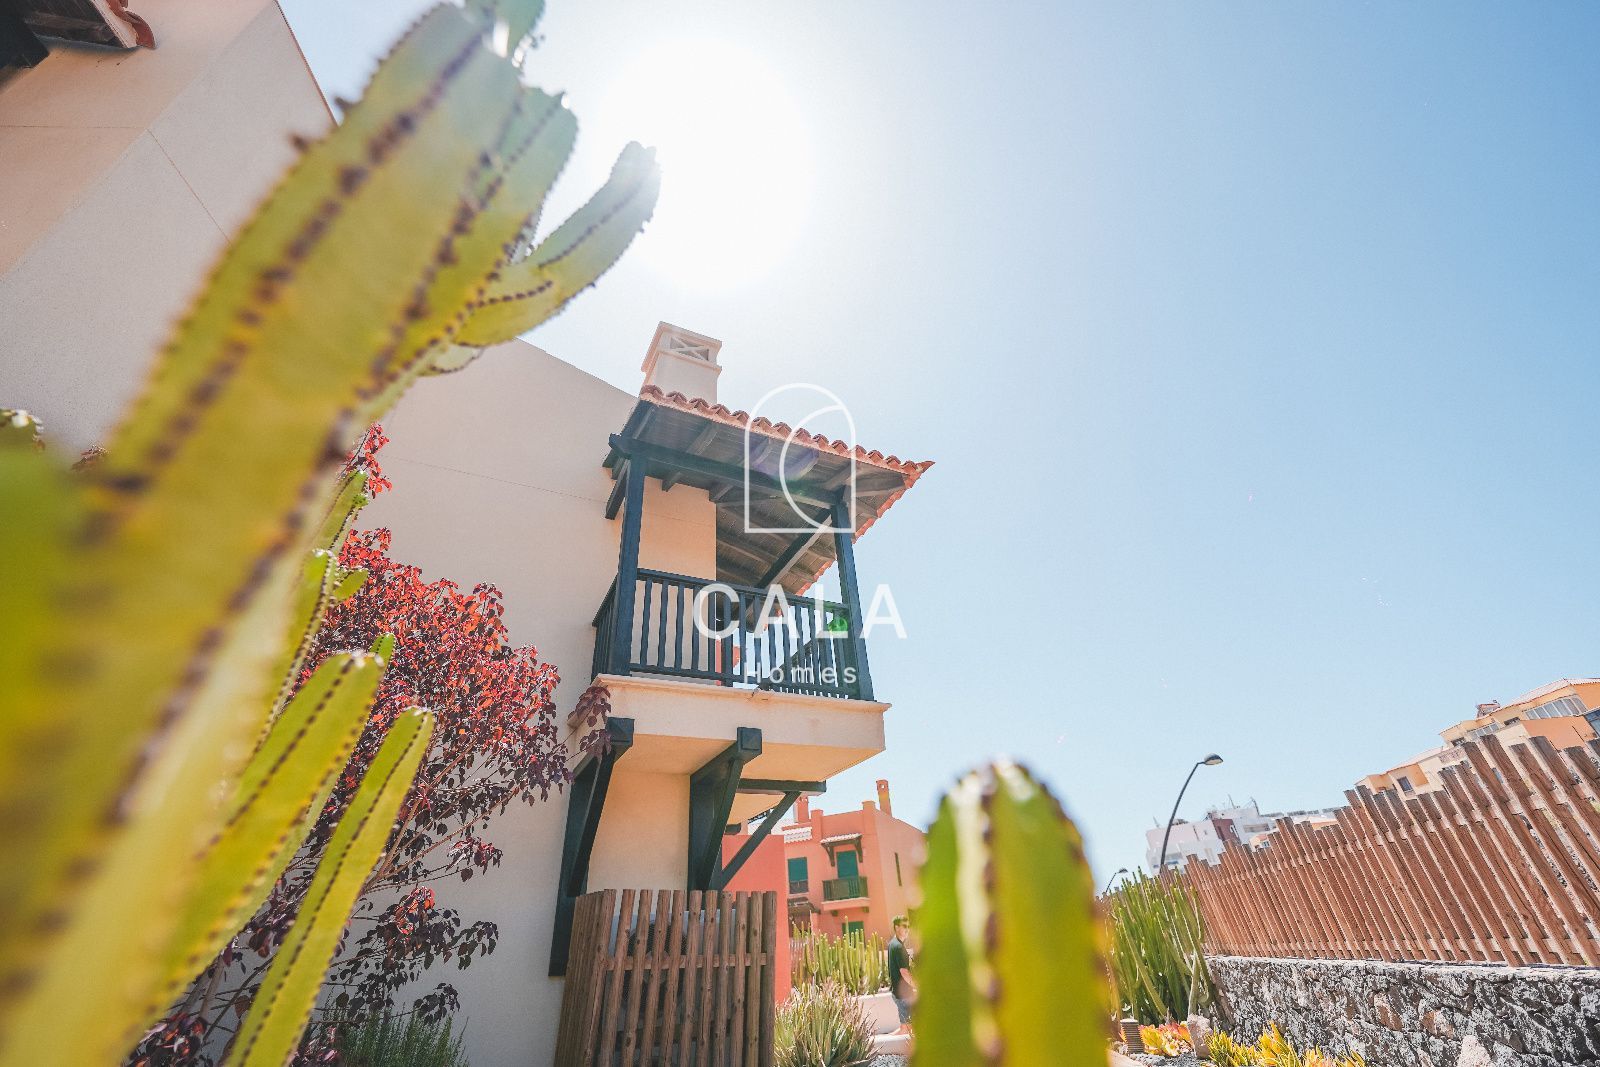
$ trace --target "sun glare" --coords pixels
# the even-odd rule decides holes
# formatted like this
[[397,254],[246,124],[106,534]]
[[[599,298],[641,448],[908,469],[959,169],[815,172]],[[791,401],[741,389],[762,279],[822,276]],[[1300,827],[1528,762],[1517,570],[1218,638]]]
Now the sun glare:
[[634,139],[656,146],[663,171],[662,191],[656,215],[637,250],[641,258],[685,288],[724,290],[764,276],[793,251],[802,232],[811,192],[812,167],[804,117],[794,97],[767,62],[747,50],[721,42],[688,41],[654,47],[634,57],[594,114],[601,115],[606,129],[593,131],[604,144]]

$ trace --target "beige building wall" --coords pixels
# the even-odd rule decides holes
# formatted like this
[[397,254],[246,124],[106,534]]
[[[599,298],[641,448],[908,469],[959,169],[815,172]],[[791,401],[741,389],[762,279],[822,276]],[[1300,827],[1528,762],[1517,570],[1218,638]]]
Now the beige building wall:
[[290,134],[318,135],[329,128],[332,117],[274,0],[144,0],[137,8],[156,30],[159,47],[126,52],[60,45],[37,67],[0,74],[0,318],[0,405],[26,407],[43,419],[49,436],[71,450],[99,442],[137,391],[151,361],[227,241],[294,158]]
[[[505,622],[515,644],[531,644],[562,673],[555,700],[562,717],[589,683],[594,641],[592,619],[617,572],[620,524],[603,514],[612,484],[605,468],[606,436],[623,425],[637,398],[517,340],[490,350],[463,372],[425,380],[401,401],[384,423],[392,439],[381,458],[396,487],[361,513],[361,527],[388,526],[393,532],[392,557],[421,567],[427,579],[449,578],[467,586],[491,581],[505,593]],[[563,793],[532,807],[517,807],[494,821],[487,836],[505,851],[502,867],[449,889],[450,902],[468,919],[487,918],[500,927],[499,948],[464,971],[441,969],[425,977],[427,985],[447,980],[461,992],[469,1058],[480,1067],[548,1063],[557,1029],[562,983],[546,976],[567,800]],[[617,763],[591,862],[591,886],[676,888],[687,883],[688,775],[644,770],[631,752]],[[684,486],[665,493],[655,481],[646,484],[640,565],[694,575],[715,575],[715,509],[705,493]]]

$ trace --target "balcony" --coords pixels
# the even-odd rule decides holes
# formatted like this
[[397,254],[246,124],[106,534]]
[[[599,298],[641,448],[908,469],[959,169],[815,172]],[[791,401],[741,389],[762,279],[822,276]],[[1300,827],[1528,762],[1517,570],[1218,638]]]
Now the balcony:
[[614,580],[594,618],[596,633],[593,673],[616,675],[648,674],[707,682],[719,685],[843,699],[871,699],[870,677],[857,641],[852,638],[848,610],[839,602],[798,598],[781,618],[776,613],[778,586],[764,589],[640,568],[635,571],[631,600],[632,620],[625,626],[618,625],[618,584]]
[[868,894],[868,879],[862,875],[825,880],[822,884],[824,902],[838,902],[866,898]]

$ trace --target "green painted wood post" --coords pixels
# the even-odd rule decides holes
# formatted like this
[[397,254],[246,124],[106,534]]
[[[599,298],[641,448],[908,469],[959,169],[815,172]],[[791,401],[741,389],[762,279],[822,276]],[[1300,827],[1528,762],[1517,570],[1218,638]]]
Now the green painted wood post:
[[642,504],[645,479],[643,464],[635,457],[630,457],[625,474],[627,480],[619,554],[616,594],[614,602],[613,637],[609,667],[612,674],[628,676],[633,657],[632,649],[635,601],[642,522]]
[[859,699],[874,700],[863,630],[864,618],[853,551],[854,530],[850,523],[850,507],[842,496],[833,505],[831,517],[842,598],[848,614],[851,658],[857,672],[855,691]]

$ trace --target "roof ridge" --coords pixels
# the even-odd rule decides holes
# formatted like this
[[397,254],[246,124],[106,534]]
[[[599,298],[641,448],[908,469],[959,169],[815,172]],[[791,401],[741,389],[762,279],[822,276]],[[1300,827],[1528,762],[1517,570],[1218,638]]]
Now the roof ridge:
[[641,399],[716,419],[728,424],[754,430],[768,436],[784,439],[794,439],[808,445],[864,461],[872,465],[909,475],[912,482],[933,465],[933,461],[902,460],[898,456],[837,440],[780,422],[775,423],[764,417],[753,417],[746,411],[674,391],[669,393],[654,385],[645,385],[640,392]]

